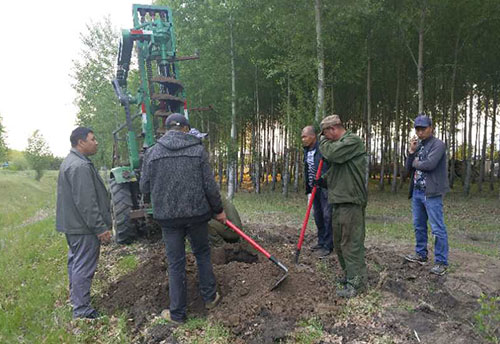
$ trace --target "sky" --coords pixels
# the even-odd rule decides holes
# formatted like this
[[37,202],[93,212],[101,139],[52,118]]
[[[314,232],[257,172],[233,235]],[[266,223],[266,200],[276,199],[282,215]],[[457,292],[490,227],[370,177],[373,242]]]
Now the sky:
[[85,32],[87,24],[100,21],[109,15],[114,26],[118,29],[131,28],[133,23],[132,18],[132,3],[151,4],[151,1],[129,0],[99,0],[43,1],[28,0],[23,2],[9,1],[2,2],[2,45],[0,57],[0,111],[7,136],[7,144],[10,149],[25,150],[28,139],[37,128],[46,140],[52,153],[57,156],[64,157],[70,149],[69,135],[75,126],[77,108],[74,104],[76,94],[71,86],[73,82],[71,77],[73,60],[78,59],[81,51],[80,34]]

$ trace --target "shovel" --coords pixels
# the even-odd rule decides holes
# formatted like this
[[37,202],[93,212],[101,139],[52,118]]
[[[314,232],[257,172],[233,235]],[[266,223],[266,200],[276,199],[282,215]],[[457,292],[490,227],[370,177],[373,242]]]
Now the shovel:
[[284,271],[284,275],[279,278],[270,289],[271,291],[278,287],[288,276],[288,270],[285,265],[284,265],[278,260],[259,245],[251,238],[247,235],[240,229],[227,219],[225,225],[227,225],[240,236],[252,245],[256,249],[263,254],[270,260],[275,264],[282,270]]
[[[308,222],[312,206],[317,190],[318,186],[314,186],[312,190],[311,195],[305,217],[302,226],[300,233],[299,240],[297,246],[296,254],[295,259],[295,263],[298,264],[299,257],[304,238],[305,232]],[[319,163],[318,169],[315,178],[316,182],[320,177],[321,175],[321,171],[323,163],[323,159],[321,159]]]

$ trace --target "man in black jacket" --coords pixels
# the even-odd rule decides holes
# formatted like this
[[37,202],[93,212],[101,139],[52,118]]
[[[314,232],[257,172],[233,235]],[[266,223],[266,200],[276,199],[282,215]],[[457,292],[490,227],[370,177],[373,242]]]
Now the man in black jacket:
[[169,288],[170,308],[162,312],[163,317],[175,323],[182,323],[187,319],[186,307],[185,236],[189,238],[192,250],[197,262],[199,277],[200,292],[207,309],[215,307],[221,298],[216,289],[216,282],[211,262],[207,223],[213,217],[222,223],[226,221],[219,190],[209,164],[208,155],[198,137],[188,134],[190,127],[188,120],[182,114],[174,113],[167,118],[165,125],[168,131],[157,143],[146,152],[142,169],[140,188],[143,193],[150,193],[153,206],[153,217],[160,223],[166,248],[169,276]]
[[406,164],[406,168],[410,174],[410,189],[409,198],[412,198],[412,207],[414,227],[416,241],[415,254],[406,255],[406,260],[424,265],[427,261],[427,245],[428,237],[427,220],[430,224],[432,233],[435,238],[434,260],[436,265],[429,272],[439,275],[445,274],[448,264],[448,243],[447,230],[444,221],[442,198],[449,189],[447,166],[446,145],[433,135],[432,119],[421,113],[415,120],[414,125],[418,138],[413,138],[410,143]]
[[[318,240],[316,245],[312,247],[315,254],[320,258],[326,258],[333,250],[332,217],[332,205],[328,203],[328,191],[326,187],[326,182],[322,179],[319,180],[323,181],[318,186],[313,203],[315,223],[317,227],[317,234]],[[317,139],[315,130],[313,126],[307,126],[302,129],[301,138],[304,149],[304,178],[306,190],[306,194],[310,195],[313,189],[315,176],[322,156],[319,149],[319,143]],[[321,173],[321,177],[328,171],[328,163],[324,161]]]

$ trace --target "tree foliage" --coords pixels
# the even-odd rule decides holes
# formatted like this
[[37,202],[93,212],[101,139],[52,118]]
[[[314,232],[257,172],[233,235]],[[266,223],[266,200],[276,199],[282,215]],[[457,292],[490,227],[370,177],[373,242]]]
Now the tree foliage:
[[0,163],[1,163],[7,160],[7,156],[8,148],[6,142],[6,132],[5,128],[3,124],[3,119],[1,115],[0,116]]
[[101,21],[87,24],[87,30],[81,34],[82,49],[80,55],[80,59],[73,61],[73,74],[74,82],[73,87],[77,93],[76,104],[78,108],[77,119],[78,125],[92,128],[99,142],[99,149],[93,160],[99,166],[110,166],[112,157],[113,131],[119,124],[118,117],[123,111],[117,102],[111,83],[115,72],[115,65],[118,52],[119,35],[113,28],[109,18],[105,18]]
[[26,149],[25,154],[27,160],[30,166],[36,173],[35,179],[39,181],[43,175],[45,169],[49,169],[51,161],[54,160],[53,156],[45,139],[39,130],[35,130],[32,135],[28,139],[28,145]]
[[[463,135],[470,115],[470,98],[474,104],[474,127],[481,122],[475,133],[489,132],[484,125],[492,128],[496,113],[500,76],[498,43],[500,39],[500,3],[496,0],[341,0],[337,1],[321,1],[320,8],[324,58],[325,114],[338,113],[350,129],[365,137],[370,149],[372,176],[380,174],[380,164],[394,164],[395,169],[386,169],[381,178],[390,170],[395,176],[399,176],[398,165],[403,161],[414,118],[421,108],[433,118],[437,135],[448,144],[450,159],[467,158],[480,165],[481,149],[474,149],[475,157],[458,155],[460,145],[477,147],[484,140],[478,136],[467,144],[468,135]],[[200,60],[179,63],[180,77],[185,87],[189,107],[213,106],[214,112],[190,112],[190,121],[195,126],[210,133],[212,152],[219,156],[221,162],[244,146],[247,165],[260,166],[269,162],[271,158],[261,159],[267,152],[263,140],[272,138],[275,146],[271,150],[280,164],[279,173],[285,168],[284,151],[300,149],[300,128],[314,122],[318,84],[318,67],[315,19],[315,1],[259,0],[157,0],[154,4],[170,6],[173,10],[179,56],[192,55],[195,50],[200,51]],[[122,113],[108,84],[112,77],[118,39],[109,22],[105,21],[90,25],[82,37],[84,48],[81,61],[75,64],[75,88],[78,93],[79,123],[93,127],[100,141],[100,163],[108,164],[111,153],[111,130],[116,127],[115,113]],[[235,75],[235,117],[238,139],[231,141],[232,109],[232,71]],[[497,134],[487,140],[489,145],[499,143]],[[231,58],[231,36],[234,44],[234,67]],[[366,125],[369,108],[371,125]]]

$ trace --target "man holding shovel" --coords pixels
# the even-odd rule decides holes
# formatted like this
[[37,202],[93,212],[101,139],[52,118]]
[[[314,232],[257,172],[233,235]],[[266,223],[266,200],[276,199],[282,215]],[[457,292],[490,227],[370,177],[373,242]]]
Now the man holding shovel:
[[333,229],[334,247],[346,278],[342,278],[337,289],[337,296],[349,298],[354,297],[365,288],[366,278],[365,249],[364,245],[365,237],[365,210],[367,202],[367,193],[365,185],[366,161],[366,150],[360,137],[345,129],[338,115],[332,115],[324,118],[320,124],[322,132],[320,139],[320,151],[330,164],[331,168],[327,175],[328,195],[329,202],[333,204],[332,225]]
[[190,126],[188,121],[182,114],[174,113],[167,118],[165,125],[168,131],[146,152],[143,164],[140,186],[143,193],[150,193],[154,207],[153,216],[161,225],[163,238],[166,246],[169,276],[169,289],[170,307],[162,312],[162,317],[177,324],[185,322],[187,317],[187,308],[185,236],[189,238],[192,250],[197,262],[199,279],[200,293],[207,309],[215,307],[221,299],[216,287],[216,282],[212,267],[207,224],[212,217],[224,224],[226,221],[219,190],[208,161],[208,154],[203,147],[201,139],[189,134]]
[[[317,183],[318,190],[313,201],[314,215],[315,222],[317,229],[317,244],[311,248],[318,258],[326,258],[333,250],[333,245],[332,224],[331,220],[332,212],[332,205],[328,203],[328,191],[324,179],[320,178]],[[301,138],[304,149],[304,170],[306,194],[310,195],[315,184],[315,178],[322,156],[319,147],[319,143],[316,136],[316,132],[313,126],[307,126],[302,129]],[[329,165],[324,161],[321,173],[321,177],[327,172]]]

